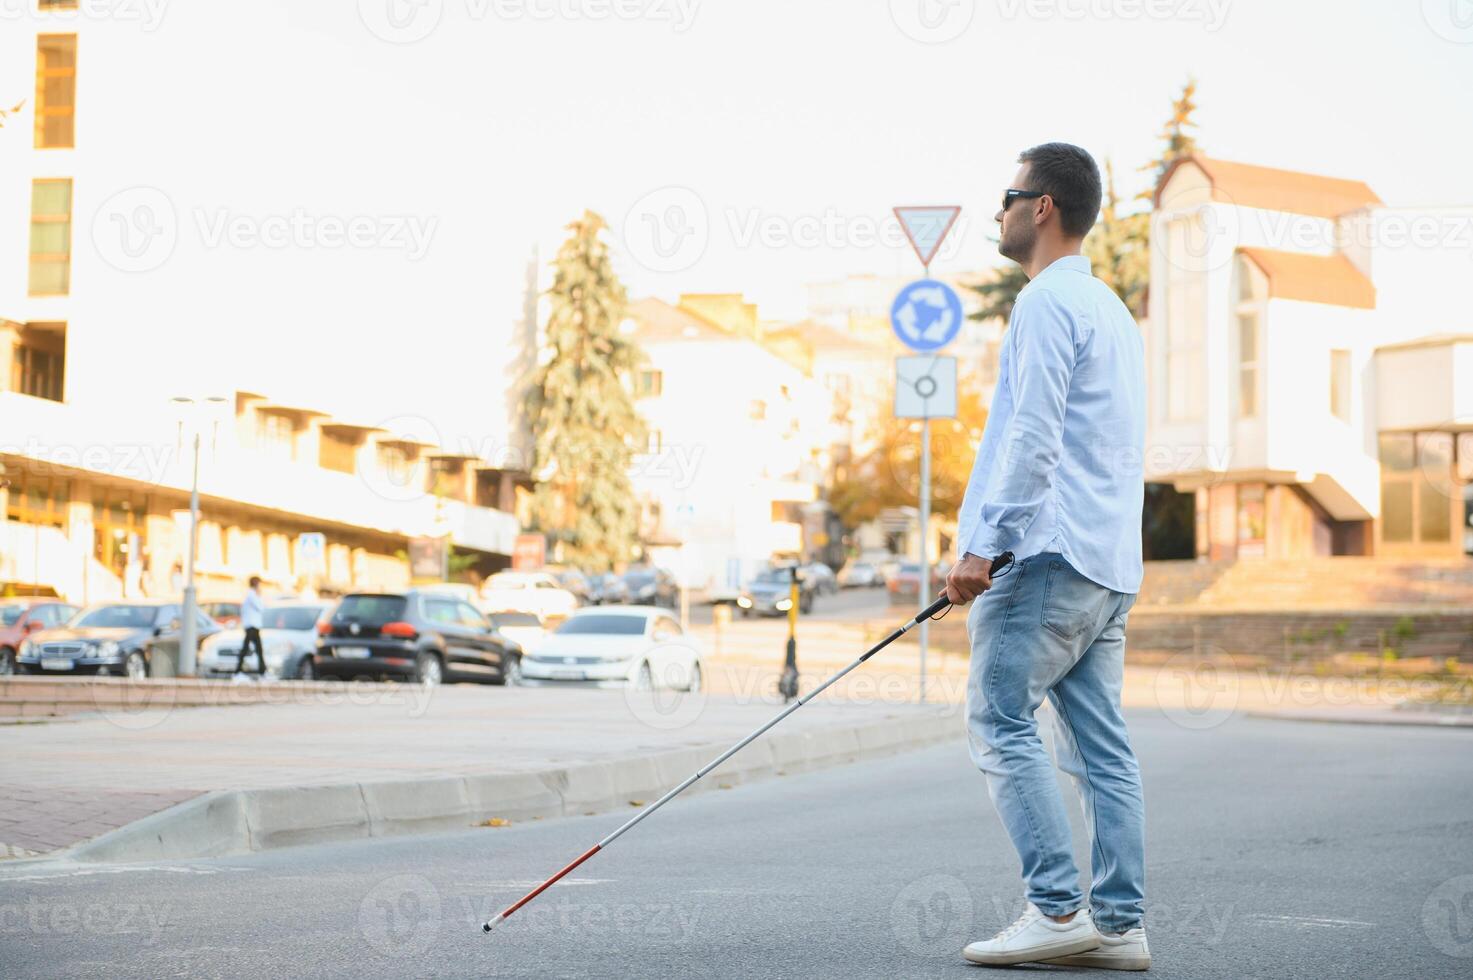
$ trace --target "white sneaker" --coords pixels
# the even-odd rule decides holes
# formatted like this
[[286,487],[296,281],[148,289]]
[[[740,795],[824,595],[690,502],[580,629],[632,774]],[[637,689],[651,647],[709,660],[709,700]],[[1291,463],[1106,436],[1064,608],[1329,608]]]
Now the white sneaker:
[[1100,945],[1097,949],[1046,961],[1050,964],[1134,971],[1148,970],[1151,964],[1151,959],[1144,928],[1138,927],[1119,934],[1100,933]]
[[1030,902],[1025,912],[1017,921],[991,939],[971,943],[962,951],[965,959],[973,963],[988,965],[1005,965],[1046,960],[1093,950],[1101,945],[1101,937],[1092,924],[1090,909],[1082,908],[1067,922],[1056,922],[1045,915]]

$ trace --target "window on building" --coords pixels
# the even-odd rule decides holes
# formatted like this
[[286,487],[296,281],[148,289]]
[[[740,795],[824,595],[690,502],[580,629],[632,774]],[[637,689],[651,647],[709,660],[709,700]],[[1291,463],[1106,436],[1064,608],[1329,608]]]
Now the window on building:
[[1205,366],[1203,349],[1206,317],[1205,300],[1205,276],[1201,269],[1201,257],[1195,255],[1193,221],[1185,219],[1171,222],[1167,225],[1166,339],[1165,363],[1166,383],[1165,399],[1167,420],[1178,422],[1196,421],[1202,418],[1204,410]]
[[466,501],[465,460],[458,457],[438,457],[430,459],[429,490],[432,495],[462,501]]
[[662,394],[663,371],[650,369],[640,369],[636,375],[635,394],[636,398],[656,397]]
[[37,179],[32,182],[29,283],[29,295],[65,295],[69,294],[72,182],[69,178],[57,179]]
[[1387,544],[1444,546],[1451,542],[1455,510],[1462,510],[1461,494],[1454,494],[1454,435],[1446,432],[1382,433],[1379,440],[1381,471],[1381,538]]
[[1238,403],[1240,416],[1246,418],[1258,416],[1259,370],[1259,341],[1257,316],[1249,314],[1239,314],[1237,318],[1239,358],[1238,377]]
[[319,454],[319,465],[325,469],[351,474],[356,471],[356,458],[359,442],[350,432],[325,425],[320,431]]
[[292,461],[296,459],[297,425],[295,419],[287,413],[258,410],[256,417],[256,445],[264,453],[279,460]]
[[66,340],[66,324],[61,322],[33,322],[20,329],[12,349],[10,390],[34,397],[62,402],[64,394]]
[[77,43],[77,34],[40,34],[37,39],[34,144],[36,148],[70,148],[74,146]]
[[409,487],[413,479],[416,457],[412,449],[402,443],[380,443],[376,449],[378,464],[394,487]]
[[1350,351],[1336,348],[1330,352],[1330,409],[1333,415],[1343,421],[1349,422],[1351,418],[1350,393],[1351,381],[1351,368]]

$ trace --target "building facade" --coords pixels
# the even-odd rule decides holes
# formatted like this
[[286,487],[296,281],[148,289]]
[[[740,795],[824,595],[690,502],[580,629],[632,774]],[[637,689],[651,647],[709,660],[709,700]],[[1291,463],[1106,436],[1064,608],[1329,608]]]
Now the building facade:
[[[455,300],[412,279],[432,268],[376,248],[350,249],[328,238],[274,244],[277,221],[294,236],[302,171],[273,175],[260,161],[283,158],[281,148],[230,137],[251,125],[247,117],[184,114],[186,65],[208,46],[207,27],[182,16],[157,35],[120,19],[97,17],[66,0],[41,0],[14,11],[0,35],[0,103],[23,103],[0,127],[0,282],[0,592],[57,594],[76,602],[179,592],[186,560],[188,499],[199,436],[198,483],[202,501],[196,565],[201,599],[238,597],[248,576],[260,574],[275,591],[399,587],[409,580],[405,552],[412,537],[444,537],[485,572],[509,563],[528,480],[500,399],[456,395],[459,358],[413,344],[413,333],[373,290],[379,285],[438,304],[421,312],[431,319]],[[469,439],[434,413],[406,414],[422,398],[440,408],[482,404],[491,421]],[[245,221],[231,195],[280,194]],[[514,315],[522,302],[520,264],[508,293]],[[499,393],[507,382],[493,362],[486,369]],[[157,72],[175,76],[163,89],[152,88]]]
[[1164,175],[1156,191],[1151,229],[1151,295],[1146,330],[1150,386],[1146,477],[1195,494],[1197,555],[1214,559],[1356,554],[1459,559],[1473,549],[1473,312],[1458,297],[1468,274],[1473,210],[1388,208],[1365,183],[1198,157],[1180,160]]

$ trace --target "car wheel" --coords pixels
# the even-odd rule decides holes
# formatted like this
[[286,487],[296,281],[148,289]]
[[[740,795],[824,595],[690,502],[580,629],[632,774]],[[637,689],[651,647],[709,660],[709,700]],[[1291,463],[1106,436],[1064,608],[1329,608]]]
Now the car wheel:
[[140,651],[135,650],[128,654],[124,662],[124,675],[130,679],[135,680],[147,679],[148,674],[148,664],[145,655]]
[[504,662],[502,676],[497,683],[511,687],[521,685],[522,679],[520,657],[511,656]]
[[315,664],[314,660],[310,655],[303,658],[298,667],[297,674],[297,678],[301,680],[311,681],[316,679]]
[[701,666],[698,662],[692,665],[690,678],[685,691],[692,693],[697,693],[702,690],[703,682],[703,675]]
[[0,648],[0,676],[8,676],[16,673],[15,651],[8,647]]
[[646,691],[652,690],[654,685],[652,671],[648,662],[644,662],[640,666],[635,679],[634,684],[635,690]]
[[418,658],[416,664],[415,679],[426,686],[433,687],[443,682],[443,668],[440,658],[434,653],[421,653]]

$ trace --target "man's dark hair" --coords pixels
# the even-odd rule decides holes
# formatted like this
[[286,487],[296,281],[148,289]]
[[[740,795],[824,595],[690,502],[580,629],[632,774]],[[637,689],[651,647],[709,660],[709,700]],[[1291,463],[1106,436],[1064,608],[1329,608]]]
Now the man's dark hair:
[[262,580],[257,576],[251,576],[249,580],[249,585],[251,588],[255,588],[259,586]]
[[1061,227],[1068,235],[1083,236],[1091,229],[1099,213],[1102,197],[1102,187],[1099,169],[1090,154],[1080,147],[1060,141],[1035,146],[1020,153],[1019,162],[1028,165],[1029,190],[1039,191],[1050,195],[1059,211]]

